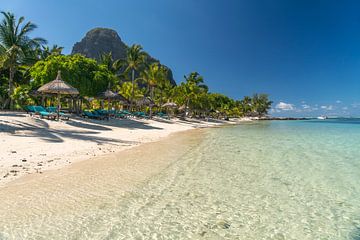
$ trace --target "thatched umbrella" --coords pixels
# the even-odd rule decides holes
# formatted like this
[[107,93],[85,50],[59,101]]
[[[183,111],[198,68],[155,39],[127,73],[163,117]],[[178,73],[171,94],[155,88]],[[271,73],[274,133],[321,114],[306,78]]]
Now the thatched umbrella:
[[130,101],[122,95],[118,93],[117,93],[115,98],[114,99],[120,102],[122,103],[120,104],[126,105],[130,105]]
[[65,95],[78,95],[79,91],[65,82],[61,79],[61,71],[58,71],[58,73],[56,79],[44,85],[38,89],[38,92],[45,93],[53,94],[57,94],[58,102],[57,113],[57,117],[59,121],[60,111],[60,97],[62,94]]
[[163,103],[162,107],[169,108],[177,108],[177,104],[173,102],[169,102],[164,104]]
[[115,100],[120,102],[125,105],[128,105],[129,103],[129,102],[125,97],[118,93],[114,93],[114,92],[110,90],[106,90],[105,92],[100,93],[97,97],[101,99],[107,99],[108,101],[108,109],[110,109],[110,102],[111,100]]
[[182,111],[186,109],[186,107],[187,106],[183,105],[179,107],[179,110]]
[[149,106],[150,110],[150,118],[152,118],[152,107],[156,106],[155,102],[149,97],[143,97],[143,98],[137,101],[137,105],[141,106],[140,107],[144,105]]
[[110,100],[116,97],[117,94],[108,89],[109,90],[104,91],[106,92],[101,92],[98,96],[98,98],[105,99],[107,99],[108,103],[108,110],[110,110]]
[[155,106],[155,104],[153,100],[149,97],[144,97],[136,101],[137,105],[141,106],[146,105],[151,106]]
[[[173,109],[177,108],[178,107],[176,103],[172,102],[168,102],[164,104],[163,103],[162,107],[166,108],[167,113],[168,113],[170,112],[172,116],[174,114],[174,110]],[[171,109],[172,109],[172,110],[168,110]]]

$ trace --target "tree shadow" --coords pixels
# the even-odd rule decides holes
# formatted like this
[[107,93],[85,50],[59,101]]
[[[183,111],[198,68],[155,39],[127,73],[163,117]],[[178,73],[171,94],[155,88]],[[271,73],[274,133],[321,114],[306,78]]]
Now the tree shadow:
[[0,116],[9,117],[23,117],[21,118],[27,117],[27,114],[24,112],[17,112],[5,111],[1,111],[0,109]]
[[115,143],[132,144],[136,144],[137,142],[104,137],[96,136],[102,132],[93,130],[87,131],[81,131],[61,129],[58,130],[50,128],[48,123],[41,119],[33,119],[34,123],[23,122],[19,121],[10,121],[0,119],[0,131],[10,134],[14,136],[28,138],[38,138],[44,141],[56,143],[64,142],[65,138],[86,141],[90,141],[95,142],[100,144],[105,143]]
[[47,129],[49,128],[49,124],[46,122],[40,119],[34,119],[34,120],[36,124],[32,124],[20,121],[9,121],[0,119],[0,130],[1,132],[14,133],[17,131],[22,130],[33,130],[37,128],[43,128]]
[[109,126],[119,128],[124,128],[134,130],[136,129],[151,130],[153,129],[162,130],[163,128],[152,126],[149,123],[141,121],[142,120],[132,119],[110,119],[110,121],[103,121],[102,120],[101,125],[105,126]]
[[152,118],[153,121],[162,122],[160,123],[174,124],[174,122],[169,119],[157,118]]
[[88,122],[82,121],[67,121],[66,124],[74,127],[87,129],[103,131],[110,131],[113,129],[104,126],[101,124],[95,123],[93,122],[92,121],[90,125]]

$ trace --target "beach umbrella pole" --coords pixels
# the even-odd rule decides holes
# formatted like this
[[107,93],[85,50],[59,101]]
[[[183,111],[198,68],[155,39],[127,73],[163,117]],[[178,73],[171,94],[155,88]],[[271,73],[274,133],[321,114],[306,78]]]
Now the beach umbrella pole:
[[60,93],[59,92],[57,97],[58,99],[57,116],[57,120],[59,121],[60,113]]

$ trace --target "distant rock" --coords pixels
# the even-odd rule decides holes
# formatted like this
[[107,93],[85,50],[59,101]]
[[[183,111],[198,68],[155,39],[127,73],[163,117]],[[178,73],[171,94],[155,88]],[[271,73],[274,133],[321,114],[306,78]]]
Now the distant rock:
[[[72,50],[72,54],[81,54],[89,58],[92,58],[98,60],[103,53],[109,53],[111,52],[114,59],[125,59],[128,46],[123,42],[117,32],[114,30],[106,28],[95,28],[90,30],[80,42],[75,43]],[[168,78],[173,85],[176,85],[172,72],[167,66],[163,65],[165,67],[169,70],[168,73]],[[148,58],[148,63],[158,62],[160,61],[150,56]]]
[[114,59],[124,59],[126,56],[126,51],[127,47],[122,41],[117,32],[111,29],[103,28],[96,28],[89,31],[83,39],[79,42],[75,43],[72,50],[72,54],[79,53],[87,57],[92,58],[98,60],[103,53],[107,53],[111,52]]

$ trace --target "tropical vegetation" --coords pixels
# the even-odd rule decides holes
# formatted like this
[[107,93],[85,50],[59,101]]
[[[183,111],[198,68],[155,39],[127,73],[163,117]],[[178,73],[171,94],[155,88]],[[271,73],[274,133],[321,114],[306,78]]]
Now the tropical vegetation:
[[81,96],[88,101],[101,101],[96,99],[99,93],[109,89],[120,94],[129,100],[131,110],[138,107],[136,101],[143,98],[149,98],[154,104],[142,107],[150,112],[166,110],[162,107],[165,103],[173,103],[177,105],[177,113],[187,116],[224,118],[246,116],[265,116],[270,108],[272,103],[266,94],[255,94],[251,96],[246,96],[239,101],[219,93],[213,93],[206,84],[203,76],[197,72],[192,72],[184,76],[184,80],[177,85],[172,84],[168,78],[168,69],[160,64],[160,62],[148,61],[149,56],[140,45],[135,44],[127,48],[127,54],[125,59],[114,59],[111,53],[104,53],[98,61],[78,54],[72,55],[62,55],[62,47],[55,45],[51,47],[46,45],[47,41],[42,38],[33,38],[29,35],[38,27],[34,23],[25,21],[24,17],[16,18],[14,14],[7,12],[2,12],[3,19],[0,24],[0,109],[21,109],[24,105],[38,102],[39,98],[35,91],[42,85],[55,79],[57,72],[61,71],[63,79],[79,90]]

